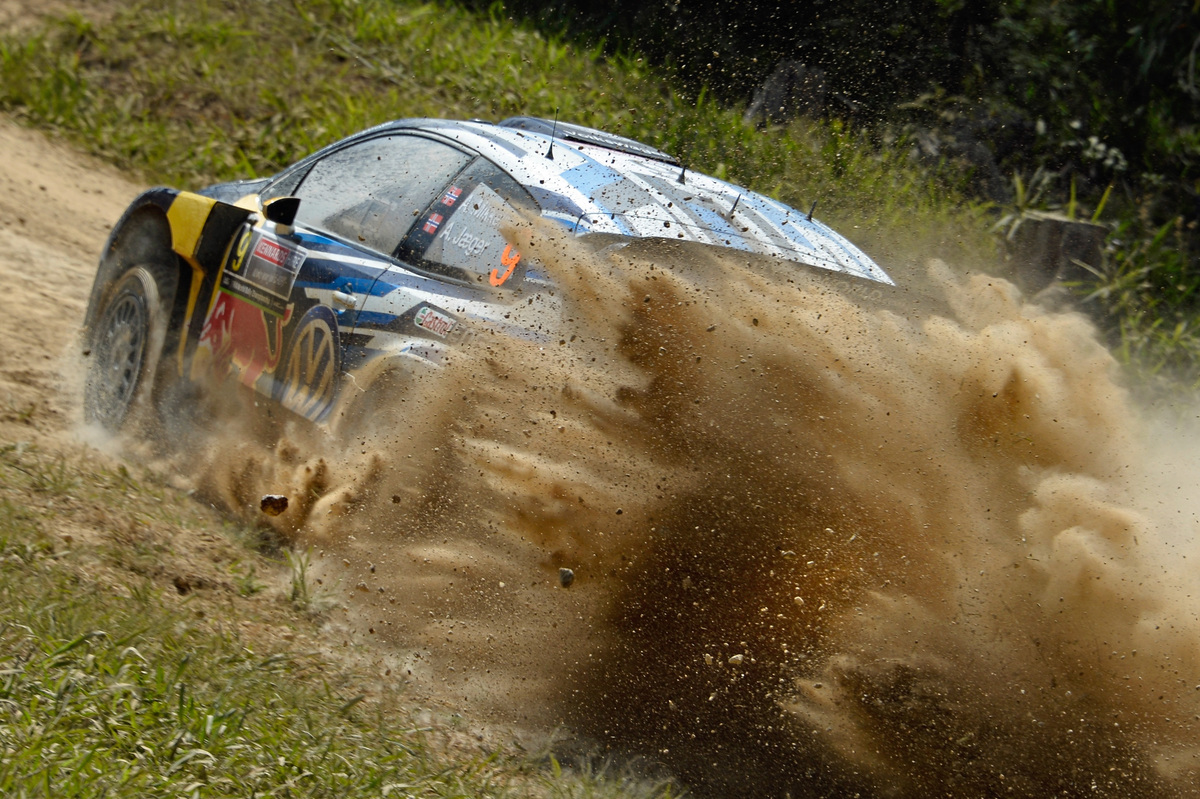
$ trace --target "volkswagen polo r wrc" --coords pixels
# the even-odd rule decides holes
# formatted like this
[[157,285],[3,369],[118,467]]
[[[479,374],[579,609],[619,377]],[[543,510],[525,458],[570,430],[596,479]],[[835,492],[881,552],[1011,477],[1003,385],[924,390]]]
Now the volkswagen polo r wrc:
[[479,331],[549,340],[558,306],[548,300],[536,325],[510,309],[554,294],[545,271],[508,239],[516,219],[541,216],[569,233],[614,246],[640,239],[665,239],[740,250],[879,284],[892,284],[888,275],[859,249],[813,217],[759,194],[689,170],[665,153],[642,143],[579,126],[520,116],[497,123],[414,119],[385,123],[331,145],[268,178],[220,184],[195,192],[156,187],[136,198],[114,228],[101,257],[85,318],[85,346],[89,356],[84,395],[85,418],[114,432],[124,426],[135,408],[156,408],[167,385],[233,380],[311,422],[325,422],[348,383],[363,390],[373,374],[434,369]]

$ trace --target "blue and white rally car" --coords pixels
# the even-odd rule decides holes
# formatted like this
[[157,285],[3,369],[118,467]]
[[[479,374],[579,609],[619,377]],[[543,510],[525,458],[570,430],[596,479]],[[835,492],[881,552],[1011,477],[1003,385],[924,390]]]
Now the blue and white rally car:
[[121,428],[137,406],[155,407],[167,385],[213,378],[235,380],[315,423],[327,418],[349,376],[436,367],[454,347],[466,346],[475,328],[522,336],[550,335],[513,319],[512,306],[549,287],[546,275],[506,237],[516,218],[541,215],[580,237],[603,234],[606,241],[658,238],[743,250],[882,283],[892,282],[883,270],[847,240],[804,213],[761,195],[685,169],[672,157],[642,143],[579,126],[520,116],[496,124],[422,119],[389,122],[335,143],[267,179],[220,184],[195,193],[159,187],[137,197],[114,228],[100,261],[84,325],[89,364],[84,405],[87,419],[113,431]]

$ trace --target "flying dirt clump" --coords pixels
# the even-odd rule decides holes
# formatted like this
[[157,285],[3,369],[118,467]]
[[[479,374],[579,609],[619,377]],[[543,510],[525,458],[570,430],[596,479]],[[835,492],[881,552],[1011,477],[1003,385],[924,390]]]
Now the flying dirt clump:
[[[357,586],[347,623],[391,652],[406,677],[501,719],[568,727],[617,750],[654,754],[700,794],[730,796],[997,794],[1196,795],[1199,633],[1194,504],[1149,479],[1164,463],[1116,376],[1115,364],[1083,317],[1028,305],[1010,284],[990,276],[958,277],[941,263],[930,264],[927,290],[938,310],[913,315],[796,265],[660,242],[597,250],[534,227],[520,232],[522,249],[550,271],[564,308],[549,340],[517,341],[482,332],[440,373],[402,380],[353,435],[301,445],[290,435],[272,449],[215,448],[202,481],[236,509],[269,492],[294,497],[277,523],[322,554],[316,564],[327,585]],[[512,311],[536,321],[538,297]]]

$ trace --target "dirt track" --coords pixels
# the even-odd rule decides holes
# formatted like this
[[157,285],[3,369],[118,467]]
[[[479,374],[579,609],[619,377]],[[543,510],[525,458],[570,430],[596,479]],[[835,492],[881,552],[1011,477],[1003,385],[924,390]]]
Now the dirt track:
[[0,335],[5,343],[0,349],[0,421],[11,422],[17,417],[39,437],[64,438],[78,419],[78,399],[67,376],[96,263],[110,229],[140,187],[110,168],[24,128],[0,120],[0,249]]
[[[36,509],[44,522],[38,526],[59,546],[127,544],[131,535],[157,553],[150,563],[138,563],[122,554],[110,563],[86,553],[80,561],[89,577],[118,591],[148,576],[167,600],[188,600],[197,610],[243,599],[231,579],[231,564],[251,565],[275,586],[257,597],[279,597],[288,578],[282,566],[209,529],[221,523],[211,510],[176,495],[164,495],[180,524],[144,519],[138,498],[125,501],[87,484],[126,467],[142,479],[136,456],[124,467],[109,454],[114,442],[97,438],[82,428],[79,333],[98,258],[112,226],[141,187],[111,168],[41,134],[0,119],[0,284],[0,412],[0,446],[28,452],[30,457],[64,464],[81,483],[81,489],[57,497],[17,492],[13,498]],[[295,637],[277,625],[287,625],[287,603],[268,603],[260,609],[273,620],[259,631],[270,637]],[[233,614],[215,623],[248,624]],[[7,483],[8,472],[0,474],[0,488],[18,489]],[[148,485],[162,486],[162,475],[154,475]],[[201,587],[215,590],[195,593]]]
[[[82,427],[79,333],[100,252],[125,207],[143,188],[108,165],[0,117],[0,335],[5,343],[0,349],[0,447],[29,452],[29,457],[65,464],[85,483],[127,468],[136,483],[145,479],[153,502],[164,500],[173,506],[164,518],[146,512],[144,492],[129,498],[82,484],[78,492],[45,496],[17,489],[0,470],[0,498],[29,505],[43,522],[39,526],[57,549],[76,549],[87,578],[118,592],[149,578],[162,601],[180,606],[215,630],[235,629],[257,645],[321,651],[361,674],[370,674],[370,665],[350,664],[351,655],[316,630],[330,618],[313,620],[295,612],[289,599],[291,574],[282,559],[263,556],[221,529],[228,518],[178,492],[161,490],[170,475],[144,470],[135,452],[116,458],[114,441],[97,438]],[[153,554],[148,561],[126,552],[131,542]],[[249,571],[257,588],[247,593],[236,582]]]

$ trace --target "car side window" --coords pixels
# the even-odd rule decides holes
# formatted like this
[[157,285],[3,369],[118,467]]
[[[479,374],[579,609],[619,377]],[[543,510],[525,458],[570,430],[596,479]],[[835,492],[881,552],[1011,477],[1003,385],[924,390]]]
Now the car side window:
[[334,152],[311,167],[295,191],[301,202],[297,218],[299,223],[330,232],[386,254],[393,253],[419,216],[448,182],[474,157],[449,145],[419,136],[393,134],[370,139]]
[[485,158],[479,158],[453,180],[419,218],[420,224],[410,230],[397,253],[399,258],[421,270],[475,285],[507,290],[515,288],[523,282],[526,264],[521,254],[507,234],[513,228],[525,223],[525,216],[538,214],[537,206],[528,192],[509,176]]

